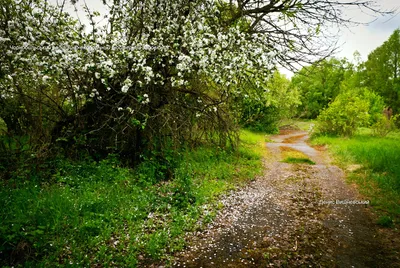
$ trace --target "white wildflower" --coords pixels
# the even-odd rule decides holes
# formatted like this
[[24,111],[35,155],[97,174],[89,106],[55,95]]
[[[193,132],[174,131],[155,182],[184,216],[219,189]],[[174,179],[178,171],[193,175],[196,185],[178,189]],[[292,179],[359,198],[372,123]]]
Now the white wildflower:
[[50,78],[50,77],[46,75],[45,74],[42,78],[42,80],[45,84]]
[[148,94],[143,94],[143,100],[140,102],[143,104],[148,104],[150,101]]
[[127,93],[129,89],[129,86],[125,85],[123,86],[122,86],[121,90],[123,93]]

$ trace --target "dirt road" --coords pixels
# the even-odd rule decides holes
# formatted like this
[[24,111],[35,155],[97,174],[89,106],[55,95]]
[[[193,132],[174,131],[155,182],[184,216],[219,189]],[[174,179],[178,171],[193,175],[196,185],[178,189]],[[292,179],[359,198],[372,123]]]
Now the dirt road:
[[[284,135],[277,135],[272,137],[273,142],[266,145],[273,157],[265,161],[265,173],[248,186],[222,199],[224,207],[207,230],[193,235],[189,248],[178,256],[174,267],[400,267],[398,255],[386,245],[387,238],[379,230],[375,224],[369,208],[368,201],[357,195],[353,188],[344,182],[344,172],[339,168],[331,164],[326,152],[312,148],[307,143],[307,133],[299,131],[291,131]],[[316,165],[282,163],[282,148],[291,148],[307,155]]]

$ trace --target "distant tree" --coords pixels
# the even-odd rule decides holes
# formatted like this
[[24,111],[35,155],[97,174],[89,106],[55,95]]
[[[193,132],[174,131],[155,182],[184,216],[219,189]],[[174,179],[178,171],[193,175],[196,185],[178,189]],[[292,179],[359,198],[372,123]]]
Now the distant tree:
[[400,113],[400,30],[396,29],[393,33],[383,44],[368,55],[368,59],[364,64],[364,75],[363,75],[365,86],[367,86],[382,96],[386,104],[393,108],[394,113]]
[[334,58],[328,60],[324,60],[320,62],[315,63],[311,66],[302,68],[292,79],[293,86],[298,88],[301,96],[301,104],[298,108],[300,117],[311,118],[315,118],[318,116],[322,109],[326,108],[336,97],[340,91],[340,86],[343,80],[349,75],[351,75],[352,69],[352,65],[345,59],[341,60]]

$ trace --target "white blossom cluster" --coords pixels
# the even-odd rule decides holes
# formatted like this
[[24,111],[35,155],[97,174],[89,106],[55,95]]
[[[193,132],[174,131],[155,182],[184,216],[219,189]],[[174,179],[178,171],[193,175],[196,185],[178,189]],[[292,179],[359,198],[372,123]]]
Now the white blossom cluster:
[[[265,36],[259,35],[248,36],[237,26],[226,29],[218,26],[219,11],[214,0],[193,1],[184,8],[179,0],[162,1],[146,0],[136,3],[126,0],[119,1],[119,5],[114,7],[114,21],[89,33],[83,32],[78,23],[64,13],[60,19],[58,10],[41,0],[33,1],[22,0],[19,5],[14,5],[15,19],[7,21],[7,31],[0,29],[0,49],[5,52],[0,58],[1,69],[9,73],[9,79],[0,79],[0,90],[11,92],[16,88],[16,79],[23,81],[31,81],[49,87],[57,87],[62,95],[81,103],[91,99],[100,100],[111,92],[136,98],[138,105],[148,105],[150,101],[147,88],[156,86],[160,88],[168,86],[174,88],[191,87],[191,77],[202,77],[222,87],[231,88],[230,94],[243,94],[237,84],[242,78],[250,77],[261,85],[268,76],[266,71],[272,69],[274,55],[266,45]],[[136,24],[138,20],[147,22],[136,34],[132,34],[137,28]],[[22,11],[23,5],[32,7],[30,12]],[[109,30],[112,22],[114,31]],[[141,17],[137,17],[139,8]],[[217,107],[213,107],[213,111],[217,112]]]

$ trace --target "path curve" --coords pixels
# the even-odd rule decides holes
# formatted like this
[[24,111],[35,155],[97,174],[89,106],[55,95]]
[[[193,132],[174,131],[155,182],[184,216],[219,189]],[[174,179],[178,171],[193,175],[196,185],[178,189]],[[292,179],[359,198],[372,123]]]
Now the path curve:
[[[274,142],[267,143],[267,147],[273,157],[265,161],[265,173],[247,186],[224,197],[221,201],[225,206],[205,231],[192,234],[188,248],[177,256],[173,267],[299,267],[303,266],[318,267],[400,267],[398,258],[389,253],[373,220],[367,205],[350,203],[362,203],[367,201],[358,196],[355,190],[344,182],[344,172],[339,168],[331,164],[326,152],[313,149],[307,142],[308,136],[306,132],[292,131],[284,135],[277,135],[270,137]],[[302,152],[315,162],[315,165],[301,164],[291,164],[280,162],[282,145]]]

